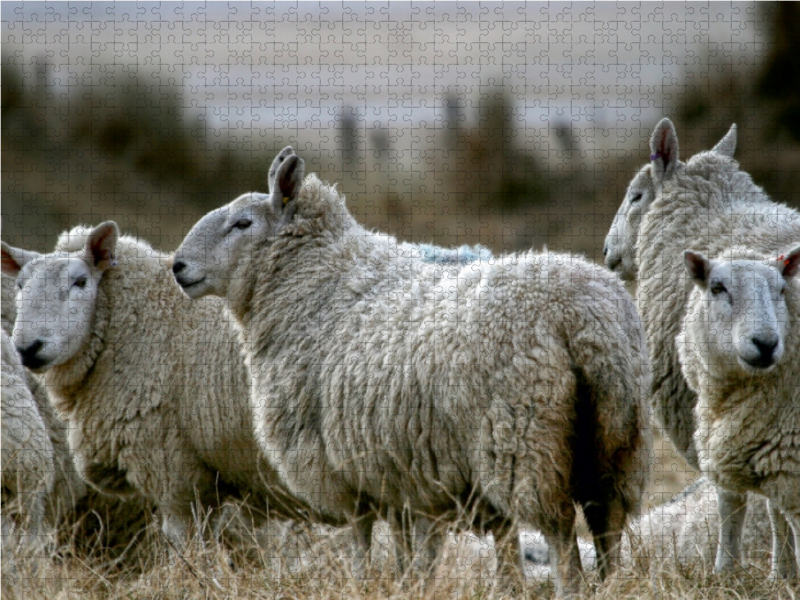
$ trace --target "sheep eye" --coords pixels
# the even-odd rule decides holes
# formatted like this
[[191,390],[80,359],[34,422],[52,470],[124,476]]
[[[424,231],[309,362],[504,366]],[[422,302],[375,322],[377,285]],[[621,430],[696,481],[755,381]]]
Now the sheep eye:
[[87,279],[85,276],[79,278],[74,282],[74,286],[79,288],[80,289],[84,289],[87,283]]
[[717,282],[713,284],[710,288],[711,293],[716,296],[718,295],[727,293],[727,289],[725,287],[722,283]]
[[781,296],[785,296],[787,288],[787,286],[785,285],[781,288],[780,293]]
[[252,220],[245,218],[243,218],[238,220],[232,225],[232,229],[244,230],[248,228],[252,225]]
[[632,203],[640,201],[643,195],[642,193],[639,193],[637,194],[631,198],[631,201]]

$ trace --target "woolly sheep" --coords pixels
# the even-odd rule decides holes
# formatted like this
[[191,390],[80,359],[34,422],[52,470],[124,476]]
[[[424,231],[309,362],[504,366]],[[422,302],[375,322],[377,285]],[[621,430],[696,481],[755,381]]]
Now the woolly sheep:
[[[770,509],[779,509],[787,519],[794,534],[794,548],[800,547],[800,436],[800,389],[797,385],[797,374],[800,369],[800,344],[795,325],[800,317],[800,287],[795,280],[800,264],[800,245],[784,255],[767,257],[747,248],[737,247],[726,250],[714,261],[697,252],[686,251],[686,267],[695,286],[688,302],[682,330],[677,339],[677,347],[686,380],[698,396],[695,412],[697,427],[694,437],[702,472],[722,487],[742,493],[752,491],[769,498]],[[778,518],[773,543],[772,573],[778,577],[793,574],[791,545],[783,538],[788,533]]]
[[289,147],[280,154],[272,195],[246,194],[199,220],[176,253],[173,270],[186,295],[196,299],[209,295],[224,296],[241,332],[246,359],[253,375],[252,399],[261,446],[293,491],[322,512],[345,516],[375,509],[385,514],[409,508],[417,515],[446,518],[472,498],[479,498],[483,514],[496,513],[488,527],[502,540],[509,521],[535,525],[547,535],[560,568],[556,588],[561,595],[578,587],[580,564],[574,527],[576,502],[582,506],[596,540],[601,577],[610,573],[626,516],[637,508],[645,481],[647,436],[640,403],[650,375],[639,320],[624,287],[606,270],[569,255],[527,253],[477,261],[451,271],[409,256],[393,237],[364,230],[349,214],[340,193],[311,174],[303,183],[304,162]]
[[2,410],[0,422],[2,426],[2,491],[4,568],[7,562],[8,553],[14,555],[14,545],[11,526],[11,515],[15,517],[22,530],[21,541],[28,551],[42,546],[45,496],[53,484],[53,449],[31,393],[26,383],[25,373],[11,341],[5,331],[0,330],[2,341]]
[[281,486],[274,471],[261,456],[255,440],[248,391],[249,381],[238,344],[220,300],[189,303],[173,283],[167,257],[142,241],[120,235],[114,221],[92,228],[78,227],[60,236],[54,253],[45,255],[3,246],[3,273],[19,277],[20,289],[16,299],[20,315],[14,330],[14,341],[26,366],[41,374],[53,404],[69,424],[68,437],[80,474],[99,491],[118,496],[135,495],[153,500],[162,515],[162,531],[178,546],[184,542],[193,520],[193,505],[197,499],[204,508],[218,507],[218,500],[229,496],[246,499],[259,515],[271,510],[276,515],[296,517],[304,514],[304,507]]
[[[638,307],[645,329],[653,372],[652,404],[656,418],[672,441],[691,466],[698,467],[697,454],[693,444],[695,394],[688,386],[682,374],[675,345],[691,284],[684,268],[683,252],[687,246],[715,256],[735,239],[750,247],[769,252],[800,238],[800,215],[788,207],[772,202],[732,157],[736,141],[734,127],[711,151],[698,153],[680,169],[677,135],[670,119],[663,119],[656,128],[651,139],[651,174],[656,194],[650,205],[641,211],[640,224],[634,235],[623,238],[608,236],[609,243],[635,244],[635,263],[638,267]],[[715,568],[718,572],[731,568],[740,556],[739,542],[746,503],[745,496],[720,488],[719,501],[722,524]],[[627,220],[625,210],[632,210],[630,203],[621,207],[615,221]]]
[[[52,474],[53,482],[45,497],[44,507],[45,524],[49,531],[54,528],[56,547],[62,552],[66,549],[77,552],[84,558],[89,558],[96,553],[105,560],[111,558],[130,566],[139,564],[138,556],[146,552],[146,548],[138,546],[134,549],[133,544],[141,535],[149,522],[153,507],[137,498],[120,499],[104,495],[88,487],[78,475],[67,441],[67,429],[48,400],[45,388],[33,373],[24,368],[26,383],[46,432],[53,452]],[[16,319],[16,286],[14,278],[3,276],[0,278],[2,297],[2,329],[10,339]],[[7,397],[4,392],[3,402]]]

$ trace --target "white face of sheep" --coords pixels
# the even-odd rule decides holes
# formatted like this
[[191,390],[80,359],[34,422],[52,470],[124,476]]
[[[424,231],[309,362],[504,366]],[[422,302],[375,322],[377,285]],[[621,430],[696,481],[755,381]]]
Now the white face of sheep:
[[304,173],[304,162],[287,146],[274,160],[269,172],[269,183],[271,194],[250,193],[242,195],[227,205],[211,212],[201,219],[191,230],[175,254],[173,265],[173,275],[183,291],[190,299],[196,299],[209,295],[227,297],[231,279],[243,257],[249,255],[255,243],[274,235],[290,219],[296,207],[296,198]]
[[782,360],[785,350],[785,339],[789,326],[785,295],[792,292],[789,287],[800,266],[800,246],[787,255],[771,261],[751,260],[724,260],[710,261],[701,254],[690,251],[685,252],[686,267],[700,295],[700,302],[691,303],[685,319],[687,342],[695,344],[713,370],[720,375],[742,370],[749,374],[768,373]]
[[635,247],[638,237],[638,231],[642,216],[648,209],[656,195],[655,186],[652,175],[652,167],[649,163],[641,169],[629,184],[625,197],[613,221],[604,245],[605,264],[611,270],[615,272],[624,280],[634,280],[637,272],[635,261]]
[[2,244],[2,271],[4,275],[15,277],[17,282],[16,304],[18,313],[13,332],[13,340],[23,364],[30,369],[39,372],[68,361],[82,348],[91,329],[99,283],[105,270],[116,265],[114,252],[119,230],[114,222],[106,222],[92,230],[83,251],[69,253],[63,252],[43,255]]
[[[624,200],[615,216],[604,244],[604,254],[606,267],[615,272],[624,280],[635,280],[638,273],[638,266],[636,262],[636,250],[639,228],[644,217],[662,189],[665,182],[671,179],[676,172],[682,170],[686,165],[679,160],[679,153],[677,133],[671,120],[664,118],[656,127],[650,139],[651,162],[639,171],[628,186]],[[735,124],[711,151],[732,158],[736,147],[736,126]]]

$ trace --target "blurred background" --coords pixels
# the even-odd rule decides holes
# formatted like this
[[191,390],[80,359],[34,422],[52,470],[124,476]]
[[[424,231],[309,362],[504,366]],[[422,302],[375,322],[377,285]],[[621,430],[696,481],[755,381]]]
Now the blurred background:
[[[739,127],[738,160],[774,198],[800,208],[800,3],[633,4],[447,3],[112,3],[2,2],[2,239],[16,246],[50,252],[59,232],[76,224],[115,219],[125,232],[144,237],[159,249],[174,250],[200,216],[247,191],[266,191],[267,168],[278,151],[290,143],[323,178],[338,183],[359,221],[407,240],[448,246],[481,243],[498,253],[534,248],[577,252],[601,262],[603,240],[632,175],[649,159],[648,139],[660,117],[670,116],[677,125],[682,158],[712,146],[735,121]],[[663,501],[694,477],[668,443],[659,440],[646,505]]]
[[649,135],[661,116],[671,116],[678,128],[682,158],[713,145],[735,121],[739,126],[738,160],[774,198],[800,207],[800,8],[794,3],[629,4],[451,3],[114,3],[2,2],[2,240],[39,251],[51,250],[58,232],[77,223],[116,219],[123,229],[172,251],[199,216],[247,191],[266,191],[266,172],[276,152],[290,143],[323,178],[338,183],[359,221],[407,240],[450,245],[481,242],[497,252],[543,247],[580,252],[601,261],[603,239],[632,175],[647,160]]

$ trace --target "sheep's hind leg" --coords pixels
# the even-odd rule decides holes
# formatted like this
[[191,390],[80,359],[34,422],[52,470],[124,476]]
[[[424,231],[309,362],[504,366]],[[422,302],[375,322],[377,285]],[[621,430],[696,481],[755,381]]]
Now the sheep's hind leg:
[[746,511],[747,499],[745,495],[718,488],[717,494],[720,523],[719,536],[715,566],[715,572],[720,573],[736,569],[741,559],[740,545],[742,532]]
[[619,555],[622,533],[626,523],[626,513],[623,507],[621,499],[617,497],[605,503],[591,502],[582,507],[592,534],[597,554],[597,567],[600,578],[604,580],[616,570],[619,562]]
[[551,572],[555,579],[557,598],[563,598],[570,597],[578,593],[580,584],[582,570],[576,534],[574,528],[574,520],[568,527],[564,524],[558,532],[546,534],[549,547],[549,560]]

